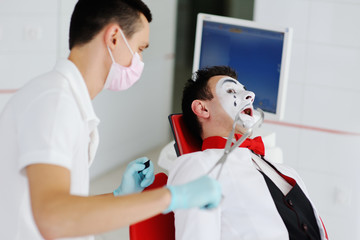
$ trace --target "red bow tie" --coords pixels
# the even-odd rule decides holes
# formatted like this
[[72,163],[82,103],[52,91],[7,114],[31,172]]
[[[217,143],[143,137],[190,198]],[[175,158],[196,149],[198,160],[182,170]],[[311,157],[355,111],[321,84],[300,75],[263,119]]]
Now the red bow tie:
[[[255,154],[259,154],[263,156],[265,155],[265,150],[263,142],[261,137],[260,136],[252,139],[247,138],[240,146],[241,147],[247,148],[254,152]],[[224,138],[219,136],[214,136],[203,139],[202,150],[203,151],[207,149],[221,149],[225,148],[226,143],[227,139]],[[242,135],[238,134],[235,134],[235,138],[236,140],[240,139]]]

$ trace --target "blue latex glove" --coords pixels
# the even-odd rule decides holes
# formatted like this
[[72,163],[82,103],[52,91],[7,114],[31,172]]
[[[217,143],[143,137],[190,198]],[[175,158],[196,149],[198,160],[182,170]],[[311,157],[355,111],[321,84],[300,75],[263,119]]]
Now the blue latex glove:
[[113,195],[116,196],[134,193],[143,191],[143,189],[153,183],[155,177],[154,174],[154,164],[150,161],[149,167],[145,169],[145,164],[143,164],[149,160],[147,157],[144,157],[136,159],[128,164],[122,179],[121,185],[115,190],[114,189]]
[[197,207],[208,209],[217,207],[220,202],[222,197],[221,192],[221,187],[219,182],[205,175],[195,180],[188,183],[182,185],[172,186],[167,186],[170,191],[172,196],[170,206],[162,213],[167,213],[176,209],[187,209]]

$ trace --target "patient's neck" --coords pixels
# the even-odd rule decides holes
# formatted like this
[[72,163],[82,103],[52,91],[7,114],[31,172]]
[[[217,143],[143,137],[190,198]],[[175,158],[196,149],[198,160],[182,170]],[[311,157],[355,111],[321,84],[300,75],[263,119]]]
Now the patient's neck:
[[[202,132],[201,138],[203,140],[209,137],[218,136],[226,138],[228,138],[230,133],[231,133],[232,127],[232,126],[228,128],[224,128],[220,126],[211,127],[203,127]],[[235,129],[235,134],[239,134],[243,135],[244,133],[244,132],[237,129]]]
[[[231,131],[231,128],[230,130],[220,129],[203,129],[203,132],[201,136],[202,140],[203,140],[209,137],[219,136],[221,137],[228,138]],[[241,132],[235,131],[235,134],[244,134]]]

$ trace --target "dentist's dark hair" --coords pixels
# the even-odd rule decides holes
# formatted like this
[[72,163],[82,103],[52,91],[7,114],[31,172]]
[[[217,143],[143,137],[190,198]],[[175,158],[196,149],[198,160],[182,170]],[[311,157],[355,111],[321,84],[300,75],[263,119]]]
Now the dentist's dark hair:
[[79,0],[74,9],[71,19],[69,37],[69,46],[70,50],[75,46],[84,44],[92,40],[96,34],[98,34],[104,27],[110,23],[118,23],[127,38],[130,39],[134,33],[138,31],[142,27],[140,16],[141,12],[144,15],[149,23],[152,21],[152,15],[150,10],[145,3],[140,0]]
[[201,141],[202,128],[199,121],[197,117],[192,110],[191,105],[194,100],[211,100],[214,96],[212,95],[210,87],[208,86],[208,82],[211,77],[222,75],[228,76],[237,79],[237,75],[235,71],[231,68],[227,66],[215,66],[203,68],[194,73],[192,78],[188,80],[183,90],[182,105],[183,118],[186,126],[193,134],[197,138]]

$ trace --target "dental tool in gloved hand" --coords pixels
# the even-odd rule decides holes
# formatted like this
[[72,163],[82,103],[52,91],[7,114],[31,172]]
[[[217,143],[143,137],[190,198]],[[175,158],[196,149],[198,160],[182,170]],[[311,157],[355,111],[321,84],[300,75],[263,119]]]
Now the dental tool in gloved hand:
[[260,127],[263,122],[264,118],[264,112],[259,108],[256,109],[256,114],[258,115],[258,119],[252,126],[247,128],[246,132],[243,134],[241,138],[234,143],[233,142],[235,132],[237,123],[238,124],[244,126],[244,124],[240,116],[242,116],[240,114],[243,110],[242,108],[236,116],[233,125],[232,130],[228,136],[223,155],[209,171],[208,171],[207,175],[211,172],[219,165],[220,165],[216,179],[219,179],[223,166],[226,160],[228,155],[235,149],[241,145],[247,138],[251,136],[255,128],[256,128]]
[[196,207],[205,209],[209,209],[217,207],[221,200],[221,187],[219,182],[207,176],[202,176],[202,177],[182,185],[171,186],[167,186],[171,193],[171,202],[167,209],[163,213],[165,214],[177,209],[187,209]]
[[113,191],[113,195],[116,196],[124,195],[143,191],[145,188],[153,183],[155,177],[154,174],[154,166],[152,162],[146,157],[142,157],[135,160],[129,163],[122,178],[122,181],[120,185],[117,189]]
[[140,173],[144,170],[148,168],[150,165],[150,159],[144,163],[145,167],[143,170],[138,171],[138,173]]

